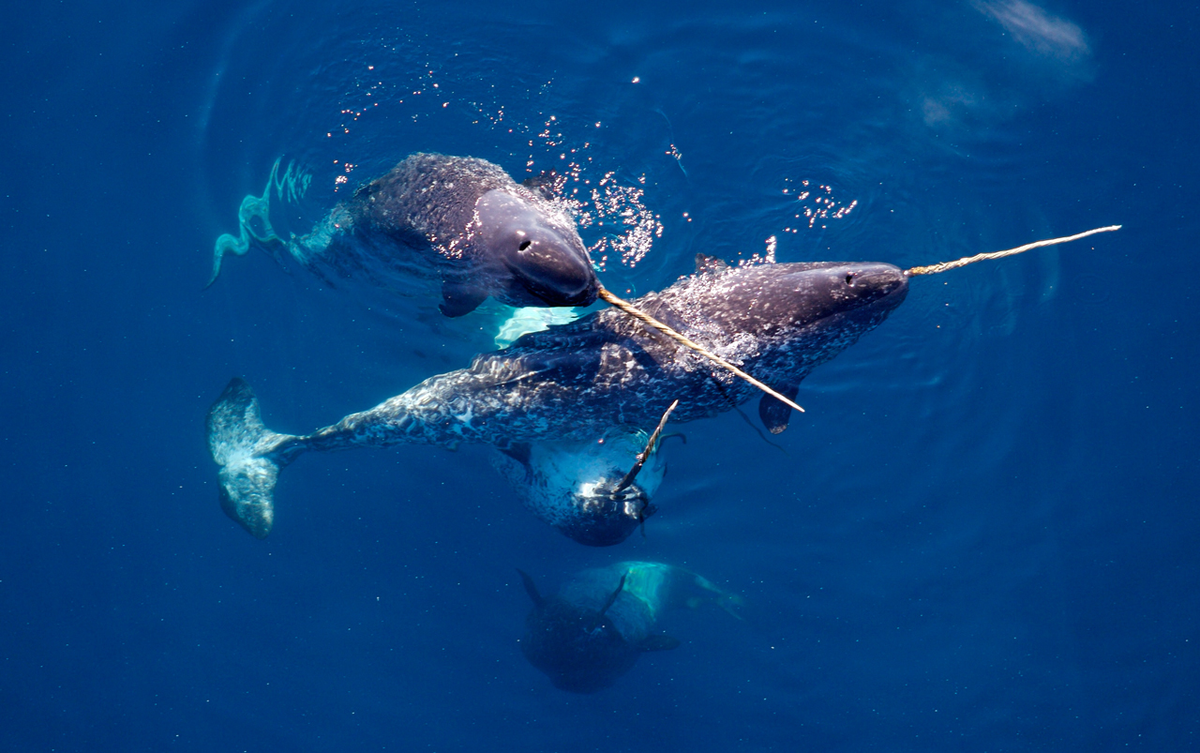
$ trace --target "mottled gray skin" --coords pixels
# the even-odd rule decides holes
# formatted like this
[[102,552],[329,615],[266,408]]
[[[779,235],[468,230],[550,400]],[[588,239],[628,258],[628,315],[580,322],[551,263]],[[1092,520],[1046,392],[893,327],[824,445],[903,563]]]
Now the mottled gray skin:
[[600,285],[574,223],[564,210],[538,192],[516,183],[501,167],[481,159],[420,153],[409,156],[390,171],[359,189],[349,200],[338,205],[321,225],[295,243],[294,255],[315,271],[326,265],[343,277],[362,272],[386,285],[391,277],[402,285],[404,277],[438,276],[442,281],[442,312],[451,317],[468,313],[489,296],[512,306],[583,306],[595,301]]
[[[489,443],[499,445],[522,441],[585,440],[601,426],[652,427],[676,397],[682,401],[671,417],[677,423],[718,415],[758,393],[756,389],[618,310],[606,309],[576,322],[523,336],[509,349],[477,356],[469,368],[436,376],[370,410],[349,415],[336,424],[280,447],[281,456],[291,457],[306,449],[326,450],[363,445]],[[692,277],[636,300],[633,304],[744,369],[753,376],[782,390],[793,390],[814,367],[830,359],[884,320],[906,294],[907,278],[891,264],[764,264]]]
[[[526,335],[506,350],[477,356],[469,368],[432,377],[402,394],[306,436],[281,435],[264,430],[251,436],[236,421],[257,421],[258,406],[248,385],[236,378],[210,411],[209,440],[213,456],[223,467],[223,494],[232,497],[226,509],[245,509],[252,519],[233,516],[253,533],[263,527],[255,509],[269,509],[274,478],[261,465],[281,468],[305,451],[408,444],[488,443],[503,448],[519,443],[587,440],[613,427],[653,428],[674,399],[681,399],[671,421],[684,422],[717,415],[750,398],[757,390],[616,309],[606,309],[573,323]],[[768,264],[721,270],[684,279],[661,292],[645,295],[634,304],[784,393],[790,395],[813,368],[835,356],[885,319],[907,294],[907,279],[899,268],[881,263]],[[774,398],[764,398],[759,411],[773,430],[786,426],[786,413]],[[251,484],[259,476],[270,485]]]
[[725,593],[708,580],[687,570],[659,563],[632,561],[580,572],[556,596],[542,597],[530,576],[519,571],[534,606],[526,621],[526,633],[522,640],[523,655],[561,690],[590,694],[609,686],[632,667],[643,652],[674,649],[680,641],[657,631],[662,610],[714,603],[733,614],[733,607],[741,602],[737,596]]
[[647,450],[648,432],[613,427],[584,442],[555,441],[513,445],[500,449],[493,458],[493,465],[510,483],[533,514],[573,540],[589,546],[611,546],[622,542],[657,511],[650,500],[661,484],[666,471],[666,463],[658,449],[652,447],[645,463],[626,487],[619,488],[641,453]]

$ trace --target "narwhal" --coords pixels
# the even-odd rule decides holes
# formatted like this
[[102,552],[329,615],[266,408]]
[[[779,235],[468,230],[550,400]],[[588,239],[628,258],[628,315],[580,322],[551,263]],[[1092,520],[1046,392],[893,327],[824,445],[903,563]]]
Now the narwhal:
[[673,421],[685,422],[722,413],[749,399],[755,388],[725,369],[713,370],[711,361],[738,362],[742,372],[777,388],[788,404],[768,393],[761,398],[758,415],[775,434],[786,429],[798,384],[817,366],[834,357],[881,323],[906,297],[910,278],[1117,228],[1111,227],[940,265],[903,270],[890,264],[829,262],[765,264],[733,268],[708,265],[705,271],[634,301],[632,316],[611,307],[567,325],[525,335],[507,349],[477,356],[469,368],[432,377],[389,400],[306,435],[277,434],[262,424],[257,400],[246,381],[235,377],[210,409],[207,424],[209,448],[219,467],[222,509],[255,536],[266,537],[274,521],[273,491],[279,471],[306,451],[416,444],[486,443],[502,449],[525,444],[590,441],[615,427],[630,431],[655,425],[677,399]]
[[[273,490],[278,472],[305,451],[405,444],[434,444],[453,447],[465,442],[507,447],[523,443],[587,441],[614,427],[638,428],[654,426],[673,401],[680,400],[672,420],[687,421],[719,414],[748,399],[753,388],[724,370],[714,371],[696,352],[612,307],[574,322],[523,336],[507,349],[477,356],[469,368],[436,376],[379,405],[304,436],[274,433],[262,425],[257,401],[247,382],[235,377],[207,415],[209,447],[220,469],[222,505],[227,512],[256,536],[266,536],[273,520]],[[634,305],[722,357],[740,362],[744,370],[791,393],[812,368],[836,355],[884,319],[906,296],[908,280],[900,269],[888,264],[796,263],[731,268],[687,278],[658,293],[642,296]],[[772,408],[767,413],[776,425],[787,420]]]
[[524,656],[538,669],[547,675],[556,688],[577,693],[592,693],[609,686],[632,668],[642,653],[675,649],[681,642],[659,630],[658,624],[663,610],[713,603],[736,616],[733,608],[741,603],[740,597],[725,592],[706,579],[681,568],[654,562],[629,561],[581,572],[555,596],[542,596],[530,576],[518,570],[534,606],[526,621],[526,632],[520,643]]
[[595,439],[584,441],[551,441],[511,444],[497,450],[492,464],[511,484],[534,515],[577,542],[591,546],[610,546],[622,542],[657,511],[650,498],[658,491],[666,472],[666,462],[657,450],[664,427],[678,402],[670,405],[650,435],[639,429],[612,427]]
[[451,318],[468,314],[489,297],[513,306],[587,306],[596,300],[600,286],[587,251],[568,212],[537,190],[515,182],[501,167],[482,159],[419,152],[406,158],[385,174],[360,187],[349,199],[336,205],[307,235],[285,239],[276,233],[269,217],[271,190],[302,195],[310,178],[289,165],[281,177],[277,160],[263,197],[246,196],[239,211],[239,236],[224,234],[215,243],[211,283],[218,277],[225,254],[245,254],[252,244],[291,257],[323,277],[361,275],[382,285],[408,289],[414,280],[435,278],[441,282],[441,311]]

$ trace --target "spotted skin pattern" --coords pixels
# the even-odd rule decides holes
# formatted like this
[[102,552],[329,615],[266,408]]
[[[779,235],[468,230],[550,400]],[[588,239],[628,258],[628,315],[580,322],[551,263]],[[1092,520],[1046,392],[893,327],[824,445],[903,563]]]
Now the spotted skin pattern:
[[[520,443],[583,441],[615,426],[633,431],[653,427],[674,399],[680,399],[671,423],[680,423],[721,414],[757,394],[753,387],[712,366],[707,360],[615,309],[606,309],[573,323],[526,335],[507,349],[477,356],[468,368],[435,376],[369,410],[355,413],[303,437],[266,431],[249,436],[240,422],[258,416],[257,402],[246,383],[236,378],[210,411],[209,440],[214,459],[222,466],[223,494],[231,498],[224,509],[253,533],[257,529],[230,509],[269,509],[275,476],[267,487],[254,488],[231,463],[265,478],[261,464],[281,469],[303,452],[419,443],[455,447],[462,443],[484,443],[503,448]],[[766,264],[720,269],[686,278],[664,290],[638,298],[635,305],[781,391],[792,392],[814,367],[832,358],[882,322],[907,296],[907,278],[900,269],[884,263],[824,263]]]

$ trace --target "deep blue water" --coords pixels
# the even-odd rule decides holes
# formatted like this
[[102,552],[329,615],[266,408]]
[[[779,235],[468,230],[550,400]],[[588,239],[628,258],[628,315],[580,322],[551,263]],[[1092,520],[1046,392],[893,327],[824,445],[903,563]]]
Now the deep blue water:
[[[1071,1],[660,4],[263,3],[32,3],[8,9],[0,34],[3,69],[0,423],[4,519],[0,534],[0,749],[14,751],[681,750],[1193,750],[1200,727],[1200,652],[1196,267],[1200,7],[1180,2],[1121,8]],[[696,252],[736,261],[773,251],[777,260],[879,260],[910,267],[1119,223],[1122,231],[915,281],[908,300],[887,322],[803,383],[798,400],[808,410],[770,445],[736,413],[686,425],[645,533],[609,550],[580,547],[531,517],[477,449],[406,448],[303,457],[282,476],[275,532],[257,542],[222,515],[203,429],[205,410],[235,373],[256,385],[269,427],[300,433],[376,403],[491,346],[496,311],[454,321],[282,267],[262,252],[234,259],[207,291],[212,245],[283,154],[314,170],[306,211],[317,213],[414,150],[483,156],[519,178],[554,168],[589,190],[584,241],[604,246],[603,281],[616,292],[646,293],[691,272]],[[634,558],[684,565],[745,598],[740,622],[715,609],[669,613],[664,627],[683,645],[645,657],[612,688],[587,697],[559,692],[522,657],[518,643],[529,606],[516,567],[552,588],[583,568]],[[608,209],[638,211],[639,239]]]

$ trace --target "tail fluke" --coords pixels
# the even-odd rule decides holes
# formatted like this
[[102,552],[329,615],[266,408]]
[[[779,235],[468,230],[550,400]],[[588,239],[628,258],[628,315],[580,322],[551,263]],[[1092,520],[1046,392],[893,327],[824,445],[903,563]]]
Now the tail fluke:
[[272,432],[266,429],[261,420],[258,402],[248,382],[235,376],[209,410],[207,418],[207,436],[211,456],[220,467],[219,474],[221,507],[228,516],[241,525],[256,538],[263,539],[270,533],[274,518],[273,493],[279,472],[286,461],[277,451],[282,444],[293,437]]

